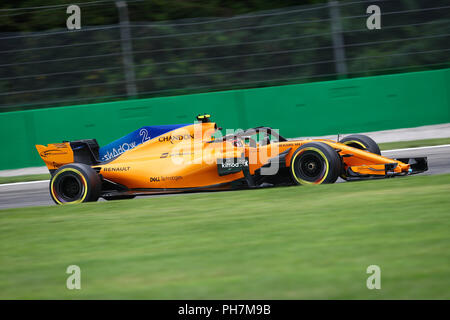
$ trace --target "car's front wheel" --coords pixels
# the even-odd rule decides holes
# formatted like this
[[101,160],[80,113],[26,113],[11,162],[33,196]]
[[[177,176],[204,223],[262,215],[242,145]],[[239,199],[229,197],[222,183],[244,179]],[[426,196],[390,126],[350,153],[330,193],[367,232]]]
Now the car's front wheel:
[[[381,155],[380,149],[377,143],[371,138],[367,136],[358,134],[354,134],[356,135],[350,135],[345,137],[339,141],[341,143],[354,148],[367,151],[378,155]],[[347,180],[347,176],[344,170],[343,170],[340,175],[342,179]]]
[[371,152],[376,154],[381,155],[380,149],[378,145],[374,140],[367,136],[358,134],[354,134],[356,135],[350,135],[345,137],[339,141],[340,143],[359,149]]
[[341,160],[337,152],[330,146],[322,142],[311,142],[303,145],[295,151],[291,159],[290,171],[293,179],[296,184],[317,184],[334,183],[337,179],[341,171]]

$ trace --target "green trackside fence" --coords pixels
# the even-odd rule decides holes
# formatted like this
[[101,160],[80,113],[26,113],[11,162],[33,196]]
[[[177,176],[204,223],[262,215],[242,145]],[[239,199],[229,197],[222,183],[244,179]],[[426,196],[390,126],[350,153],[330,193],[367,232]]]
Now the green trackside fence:
[[197,113],[210,113],[214,122],[224,128],[243,129],[256,126],[270,126],[280,130],[280,134],[289,137],[308,136],[372,131],[410,127],[450,122],[450,69],[438,70],[332,81],[314,83],[207,93],[168,97],[132,100],[4,113],[0,113],[1,151],[0,170],[44,165],[35,148],[35,144],[45,144],[67,140],[95,138],[103,145],[145,125],[192,123]]

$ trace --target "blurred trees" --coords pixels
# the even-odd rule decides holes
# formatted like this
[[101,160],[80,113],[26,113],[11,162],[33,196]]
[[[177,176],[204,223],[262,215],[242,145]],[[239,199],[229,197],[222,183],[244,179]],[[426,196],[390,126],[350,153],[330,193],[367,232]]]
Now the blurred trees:
[[[66,7],[71,4],[79,4],[82,9],[83,17],[83,24],[90,25],[97,25],[114,24],[118,22],[118,16],[114,0],[100,2],[96,0],[12,0],[1,0],[0,5],[0,10],[8,9],[43,7],[40,9],[32,10],[6,11],[0,12],[0,28],[1,32],[34,31],[41,31],[65,27]],[[261,0],[238,1],[234,0],[126,0],[130,9],[131,19],[135,21],[160,21],[204,17],[225,17],[257,11],[308,4],[314,4],[326,2],[328,0],[281,0],[277,1]],[[44,6],[61,5],[68,4],[59,8],[46,8]]]
[[[322,1],[277,1],[257,0],[247,1],[201,0],[180,1],[170,0],[138,1],[129,0],[129,12],[137,88],[140,97],[148,97],[306,82],[337,78],[331,38],[331,24],[328,7]],[[126,98],[124,74],[119,29],[117,25],[117,10],[113,2],[82,4],[82,31],[68,32],[65,28],[65,7],[22,15],[14,11],[0,11],[1,20],[0,45],[0,111],[114,100]],[[450,11],[447,0],[390,0],[379,2],[382,12],[382,29],[370,31],[366,28],[367,2],[340,1],[341,20],[348,71],[347,77],[353,77],[449,67]],[[42,6],[42,1],[26,0],[21,2],[2,0],[1,8]],[[315,6],[298,6],[281,9],[275,8],[300,4],[320,3]],[[47,1],[47,4],[62,4],[62,1]],[[244,19],[238,14],[249,14]]]

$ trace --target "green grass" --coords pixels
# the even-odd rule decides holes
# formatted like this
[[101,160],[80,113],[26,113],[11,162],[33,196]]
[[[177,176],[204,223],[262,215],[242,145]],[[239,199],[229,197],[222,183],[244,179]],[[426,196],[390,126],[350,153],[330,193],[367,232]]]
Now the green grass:
[[406,148],[410,148],[428,146],[433,146],[437,145],[450,144],[450,138],[438,138],[434,139],[419,140],[409,141],[403,141],[397,142],[381,143],[379,144],[380,150],[389,150]]
[[[450,299],[450,175],[411,177],[308,187],[290,187],[215,193],[208,193],[73,205],[0,210],[0,299],[207,299],[407,299]],[[81,290],[66,290],[66,268],[73,264],[81,267]],[[367,290],[366,285],[366,267],[378,264],[381,268],[381,290]]]
[[32,175],[24,175],[18,176],[4,177],[0,177],[0,184],[12,183],[19,182],[33,181],[44,180],[49,180],[50,178],[50,174],[34,174]]

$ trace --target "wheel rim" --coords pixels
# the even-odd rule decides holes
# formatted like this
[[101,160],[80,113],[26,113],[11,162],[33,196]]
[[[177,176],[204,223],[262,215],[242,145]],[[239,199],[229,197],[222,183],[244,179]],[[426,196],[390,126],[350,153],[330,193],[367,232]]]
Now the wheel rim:
[[298,179],[312,183],[319,183],[324,177],[326,170],[326,166],[324,160],[322,156],[316,152],[311,150],[307,150],[302,153],[296,160],[295,165],[295,174]]
[[65,177],[62,177],[60,182],[59,185],[59,192],[63,198],[69,201],[73,201],[78,199],[81,194],[82,188],[82,186],[79,180],[75,177],[71,175],[69,175]]

